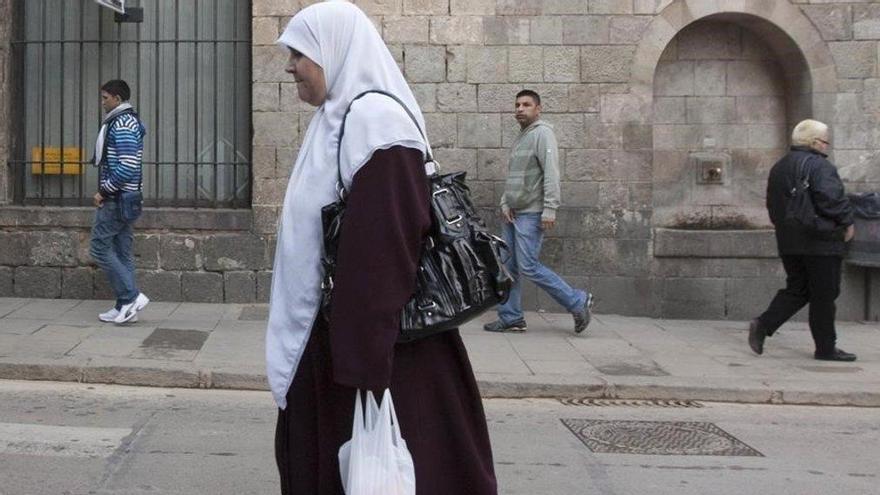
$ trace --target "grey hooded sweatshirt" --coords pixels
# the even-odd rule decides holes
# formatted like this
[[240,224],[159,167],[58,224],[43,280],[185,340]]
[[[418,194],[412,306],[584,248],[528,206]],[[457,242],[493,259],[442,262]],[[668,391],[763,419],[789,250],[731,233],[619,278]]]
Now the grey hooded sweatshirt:
[[556,211],[560,204],[560,178],[557,142],[551,124],[538,120],[522,130],[512,147],[509,159],[505,191],[501,200],[501,208],[506,211],[511,209],[515,212],[541,212],[543,220],[555,220]]

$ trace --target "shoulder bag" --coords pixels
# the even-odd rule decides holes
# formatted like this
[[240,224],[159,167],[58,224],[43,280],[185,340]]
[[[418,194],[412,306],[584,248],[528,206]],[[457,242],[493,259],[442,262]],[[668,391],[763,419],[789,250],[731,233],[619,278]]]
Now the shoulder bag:
[[838,230],[836,225],[833,221],[818,214],[812,201],[809,175],[810,169],[807,165],[811,157],[808,155],[799,162],[795,170],[794,184],[786,194],[788,200],[786,205],[785,218],[786,223],[799,229],[814,237],[821,238],[829,238]]
[[[502,260],[502,252],[508,249],[502,239],[490,233],[474,208],[465,179],[465,172],[438,174],[425,134],[412,113],[398,97],[384,91],[370,90],[358,95],[351,103],[370,93],[378,93],[389,97],[401,105],[415,124],[426,143],[426,171],[429,184],[432,220],[429,235],[424,242],[418,269],[415,293],[402,309],[398,342],[408,342],[456,328],[496,305],[506,301],[513,281]],[[337,163],[339,200],[322,208],[324,252],[322,259],[324,274],[322,285],[322,314],[329,320],[330,308],[339,236],[346,206],[346,191],[341,173],[341,146],[350,104],[343,119],[337,154]]]

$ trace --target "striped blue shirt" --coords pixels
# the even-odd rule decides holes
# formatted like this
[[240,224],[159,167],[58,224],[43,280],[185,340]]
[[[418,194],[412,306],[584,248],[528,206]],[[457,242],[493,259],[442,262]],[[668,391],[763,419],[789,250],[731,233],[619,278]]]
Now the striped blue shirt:
[[124,113],[115,119],[107,131],[106,142],[106,153],[102,160],[102,165],[100,169],[100,191],[103,196],[113,195],[120,191],[138,191],[142,180],[143,145],[146,129],[134,113]]

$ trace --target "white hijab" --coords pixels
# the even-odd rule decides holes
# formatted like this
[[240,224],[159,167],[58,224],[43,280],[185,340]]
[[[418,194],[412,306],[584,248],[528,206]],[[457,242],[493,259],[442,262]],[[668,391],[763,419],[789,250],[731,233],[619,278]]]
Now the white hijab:
[[[323,248],[320,208],[335,201],[337,177],[336,155],[343,116],[354,98],[364,90],[379,89],[395,95],[403,101],[424,130],[424,119],[416,101],[397,65],[370,19],[357,7],[345,1],[329,1],[308,6],[292,18],[276,43],[300,52],[323,68],[327,89],[327,99],[317,110],[308,127],[287,188],[277,237],[266,342],[267,376],[274,399],[281,410],[286,408],[286,395],[303,353],[320,305],[323,272],[320,262]],[[342,151],[342,176],[347,188],[359,168],[378,150],[400,145],[426,151],[426,146],[418,130],[397,102],[385,96],[372,94],[355,102],[347,121]]]

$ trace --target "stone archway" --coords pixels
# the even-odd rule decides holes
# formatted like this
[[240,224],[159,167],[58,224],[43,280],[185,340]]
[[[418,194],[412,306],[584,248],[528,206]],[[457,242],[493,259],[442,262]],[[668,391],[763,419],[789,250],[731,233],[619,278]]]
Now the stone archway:
[[[678,177],[664,177],[655,144],[664,137],[653,131],[652,150],[652,274],[660,285],[654,301],[658,314],[665,317],[704,317],[744,318],[778,287],[775,244],[763,206],[761,180],[766,180],[767,159],[758,167],[741,167],[736,155],[751,152],[749,146],[723,144],[712,150],[716,140],[692,140],[675,151],[681,151]],[[688,27],[709,24],[732,26],[760,41],[776,68],[763,71],[773,89],[768,94],[752,95],[735,92],[720,94],[725,98],[759,96],[780,98],[770,122],[779,139],[766,146],[765,155],[782,154],[791,124],[809,116],[831,123],[838,86],[837,72],[830,50],[805,14],[787,0],[674,0],[657,15],[647,29],[635,52],[630,81],[630,94],[618,105],[623,115],[632,115],[632,122],[658,131],[655,116],[655,77],[664,52],[673,40]],[[751,184],[735,181],[719,186],[707,186],[697,194],[702,199],[678,204],[663,202],[664,186],[678,181],[696,183],[703,163],[724,168],[724,155],[728,157],[726,172],[751,173]],[[708,223],[678,226],[674,220],[676,212],[701,204],[717,204]],[[693,120],[717,123],[713,116],[697,113]],[[743,222],[725,224],[725,217]],[[732,196],[732,208],[722,208]],[[716,208],[722,221],[716,223]],[[744,226],[752,230],[737,230]]]
[[[786,1],[712,1],[676,0],[662,10],[647,30],[635,53],[626,111],[642,124],[652,127],[653,139],[652,223],[655,227],[714,228],[757,228],[769,226],[763,209],[762,184],[765,170],[785,148],[787,131],[798,121],[807,117],[829,121],[831,105],[825,104],[837,91],[836,71],[830,51],[818,32],[800,10]],[[695,32],[703,31],[704,39],[711,44],[713,30],[723,34],[729,28],[742,33],[761,54],[741,57],[715,54],[716,60],[747,59],[727,69],[728,86],[736,86],[732,79],[740,79],[739,88],[718,92],[699,87],[682,98],[669,98],[668,74],[678,69],[670,66],[670,50],[682,36],[693,38]],[[770,126],[743,116],[739,103],[759,95],[778,107]],[[687,117],[670,121],[665,103],[687,100]],[[722,183],[700,185],[699,170],[706,167],[723,172]],[[677,58],[713,59],[709,47],[697,46],[703,52]],[[773,88],[767,95],[749,92],[751,85],[771,84]],[[764,130],[772,131],[774,144],[768,147]],[[753,149],[749,142],[754,138],[765,142]],[[755,58],[768,67],[754,68]],[[740,75],[739,68],[753,73]],[[702,113],[699,105],[710,110]]]
[[[675,0],[656,16],[644,33],[634,55],[630,83],[631,93],[645,103],[652,99],[654,71],[665,48],[678,32],[693,22],[710,17],[728,19],[732,22],[742,23],[749,22],[749,27],[763,38],[776,52],[780,59],[795,65],[785,67],[793,70],[791,77],[809,77],[814,106],[818,112],[823,105],[816,105],[818,99],[836,93],[838,85],[835,65],[830,50],[818,31],[796,5],[792,5],[788,1],[754,0]],[[800,68],[806,68],[806,73],[801,73]]]
[[811,113],[811,105],[799,96],[810,92],[787,82],[783,65],[769,45],[753,31],[722,17],[711,16],[690,24],[680,31],[667,47],[658,64],[654,77],[652,179],[653,225],[660,227],[695,229],[749,229],[769,226],[764,204],[767,172],[787,148],[789,130],[799,118]]

